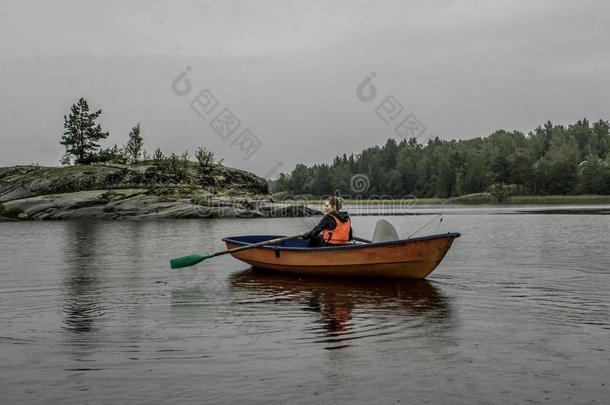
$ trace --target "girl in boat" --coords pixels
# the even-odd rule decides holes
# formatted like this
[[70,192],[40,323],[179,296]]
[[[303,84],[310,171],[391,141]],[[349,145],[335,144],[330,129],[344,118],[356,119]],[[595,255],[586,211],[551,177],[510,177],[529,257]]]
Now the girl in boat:
[[335,245],[347,243],[352,240],[352,234],[351,221],[347,212],[340,210],[342,206],[342,201],[340,197],[334,196],[330,196],[324,203],[324,209],[325,215],[318,224],[309,232],[302,236],[302,238],[309,241],[309,246],[313,247]]

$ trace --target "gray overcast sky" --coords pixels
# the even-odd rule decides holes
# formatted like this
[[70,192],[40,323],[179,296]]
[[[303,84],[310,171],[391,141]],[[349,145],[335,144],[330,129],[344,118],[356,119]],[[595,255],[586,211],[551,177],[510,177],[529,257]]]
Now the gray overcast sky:
[[[290,171],[297,162],[311,163],[330,160],[337,154],[356,152],[394,136],[393,128],[376,115],[374,108],[390,94],[404,106],[404,115],[412,113],[427,127],[422,139],[435,135],[445,139],[484,136],[499,128],[528,131],[547,120],[566,124],[585,116],[592,120],[607,119],[610,100],[610,1],[311,1],[37,1],[3,1],[0,10],[0,113],[0,165],[35,163],[57,165],[64,149],[58,142],[63,129],[63,116],[78,97],[85,96],[93,107],[103,108],[102,124],[111,134],[105,145],[125,144],[130,127],[141,121],[148,151],[159,145],[165,153],[191,151],[202,144],[230,165],[266,175],[281,163],[279,170]],[[229,108],[242,124],[226,141],[214,132],[209,123],[222,108]],[[190,108],[190,102],[205,88],[219,100],[218,107],[202,118]],[[263,144],[247,161],[234,139],[247,127]],[[379,93],[374,101],[365,103],[356,96],[356,87],[373,71],[376,75],[372,82]],[[188,66],[192,92],[178,97],[171,89],[172,80]]]

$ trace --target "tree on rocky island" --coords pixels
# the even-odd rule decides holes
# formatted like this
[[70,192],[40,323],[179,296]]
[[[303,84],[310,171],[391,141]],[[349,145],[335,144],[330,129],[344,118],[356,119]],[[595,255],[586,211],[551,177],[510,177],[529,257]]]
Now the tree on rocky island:
[[134,127],[132,128],[129,134],[129,139],[126,145],[125,150],[130,162],[135,164],[138,163],[142,154],[143,138],[141,135],[140,122]]
[[102,109],[91,112],[87,101],[81,97],[77,103],[73,104],[69,115],[64,117],[64,126],[65,130],[62,136],[60,143],[66,147],[66,153],[61,160],[62,164],[69,164],[73,157],[75,164],[88,164],[95,160],[95,157],[100,146],[99,141],[108,137],[109,133],[102,131],[100,124],[95,122],[102,113]]

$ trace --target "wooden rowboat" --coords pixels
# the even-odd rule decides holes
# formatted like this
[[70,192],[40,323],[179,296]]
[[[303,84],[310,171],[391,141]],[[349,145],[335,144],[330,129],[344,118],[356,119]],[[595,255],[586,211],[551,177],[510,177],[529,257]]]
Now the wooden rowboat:
[[[460,233],[447,233],[422,237],[375,243],[351,243],[344,245],[319,247],[315,248],[307,247],[307,240],[295,239],[283,242],[278,245],[268,245],[230,253],[233,257],[255,267],[289,273],[320,276],[392,278],[408,278],[423,279],[436,268],[451,246],[455,238],[459,237]],[[231,249],[281,237],[276,235],[248,235],[223,238],[227,248]]]

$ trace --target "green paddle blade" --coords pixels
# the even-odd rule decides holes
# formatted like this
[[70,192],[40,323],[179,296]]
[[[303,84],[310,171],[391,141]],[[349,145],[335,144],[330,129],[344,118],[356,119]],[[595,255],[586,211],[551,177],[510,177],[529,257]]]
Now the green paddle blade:
[[191,255],[177,258],[170,260],[170,265],[171,269],[175,269],[187,267],[197,264],[206,259],[213,256],[211,253],[206,255]]

